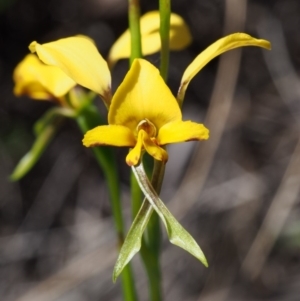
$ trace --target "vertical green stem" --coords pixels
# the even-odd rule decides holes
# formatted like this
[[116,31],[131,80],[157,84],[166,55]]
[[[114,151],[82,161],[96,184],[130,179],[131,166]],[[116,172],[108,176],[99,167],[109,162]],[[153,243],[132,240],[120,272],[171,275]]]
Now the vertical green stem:
[[[143,244],[140,251],[142,259],[144,263],[147,272],[149,283],[149,287],[150,299],[148,300],[155,301],[159,301],[163,300],[162,297],[161,284],[161,280],[160,263],[158,259],[160,259],[155,254],[151,253],[151,249],[147,247],[145,240],[143,240]],[[153,214],[150,220],[155,216],[158,216],[154,214]],[[149,223],[148,226],[146,227],[149,227]]]
[[[143,244],[141,250],[141,254],[146,266],[147,272],[149,276],[150,292],[150,300],[154,301],[158,301],[162,300],[162,292],[161,287],[162,283],[160,260],[159,261],[160,252],[161,234],[160,221],[158,216],[156,212],[153,212],[144,235]],[[161,188],[164,174],[165,166],[161,161],[154,160],[154,166],[151,181],[153,187],[159,195]]]
[[[159,218],[156,212],[152,212],[152,215],[145,232],[143,237],[142,244],[140,252],[147,274],[149,282],[149,287],[150,299],[148,300],[155,301],[162,301],[161,278],[161,271],[159,258],[160,252],[161,231],[160,228]],[[151,182],[154,188],[158,193],[160,192],[163,178],[165,165],[161,162],[155,160],[151,180]],[[133,215],[134,217],[140,208],[142,199],[142,195],[139,186],[133,174],[131,178],[132,192],[132,207]]]
[[131,37],[131,48],[130,65],[131,65],[134,59],[142,57],[141,35],[140,30],[140,7],[139,0],[129,0],[129,8],[128,12],[129,20],[129,26]]
[[160,29],[161,47],[160,68],[160,73],[161,75],[164,79],[166,81],[168,76],[169,58],[169,41],[170,29],[170,25],[171,7],[170,0],[160,0],[159,2],[160,16]]
[[[113,217],[118,239],[118,249],[120,249],[124,241],[125,233],[121,204],[120,199],[120,189],[116,161],[110,149],[102,147],[104,148],[93,148],[93,152],[95,156],[96,160],[103,172],[107,183],[112,209]],[[135,288],[132,270],[130,265],[128,264],[124,269],[121,275],[122,288],[123,292],[123,296],[125,301],[137,301],[137,296]],[[95,111],[83,111],[77,119],[78,125],[83,133],[85,133],[89,130],[94,127],[95,117],[97,120],[99,116],[95,115]]]

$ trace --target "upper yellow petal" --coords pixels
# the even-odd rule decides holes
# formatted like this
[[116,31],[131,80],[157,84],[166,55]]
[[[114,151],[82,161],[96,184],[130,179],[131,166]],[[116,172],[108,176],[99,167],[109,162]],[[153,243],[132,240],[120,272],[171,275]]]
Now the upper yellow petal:
[[108,125],[106,126],[99,126],[93,129],[88,131],[84,136],[83,141],[83,145],[87,147],[91,147],[101,145],[108,145],[121,147],[122,146],[132,147],[136,144],[136,140],[131,130],[126,127],[118,125]]
[[135,132],[137,126],[141,121],[146,119],[153,123],[157,130],[165,124],[172,121],[181,120],[181,111],[175,98],[159,74],[159,70],[150,63],[142,59],[136,59],[121,84],[118,88],[113,97],[108,116],[108,120],[109,124],[114,124],[123,125]]
[[[153,11],[145,14],[141,17],[140,21],[141,35],[142,49],[143,55],[149,55],[159,51],[161,47],[161,43],[159,31],[160,27],[160,18],[159,11]],[[170,17],[170,42],[169,46],[170,50],[181,50],[188,46],[192,40],[190,32],[188,27],[184,21],[179,15],[172,13]],[[120,59],[130,57],[131,48],[130,35],[130,31],[126,30],[116,41],[111,48],[108,58],[109,62],[113,65]]]
[[19,63],[15,69],[13,74],[13,78],[15,83],[14,90],[14,94],[18,96],[25,94],[32,98],[37,99],[43,99],[47,100],[53,98],[59,98],[67,94],[70,89],[74,87],[77,84],[61,70],[59,68],[52,66],[48,66],[44,64],[33,54],[29,54]]
[[166,145],[164,144],[183,142],[195,140],[207,140],[209,137],[209,131],[204,125],[189,121],[178,121],[176,122],[171,122],[165,125],[160,129],[156,140],[159,145]]
[[234,33],[218,40],[207,48],[197,56],[189,66],[188,66],[183,75],[177,97],[181,105],[182,100],[183,101],[186,89],[193,77],[209,62],[214,58],[219,55],[225,52],[239,47],[250,46],[256,46],[264,48],[270,50],[271,46],[270,42],[262,39],[256,39],[247,34],[243,33]]
[[57,66],[77,83],[99,94],[104,97],[110,93],[111,87],[111,76],[106,62],[99,53],[94,43],[90,38],[83,36],[77,36],[62,39],[41,45],[36,42],[32,42],[29,47],[32,52],[36,52],[41,60],[48,65]]

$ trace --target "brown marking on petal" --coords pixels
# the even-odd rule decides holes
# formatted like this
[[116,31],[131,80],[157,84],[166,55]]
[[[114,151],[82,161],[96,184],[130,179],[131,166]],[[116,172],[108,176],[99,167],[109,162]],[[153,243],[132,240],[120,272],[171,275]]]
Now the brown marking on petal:
[[180,88],[181,87],[182,88],[184,86],[188,84],[189,80],[184,80],[181,84]]
[[111,103],[112,95],[111,88],[109,85],[106,90],[103,91],[103,95],[100,95],[100,96],[104,103],[108,110],[109,108]]
[[153,143],[158,146],[159,146],[157,139],[154,137],[152,137],[150,138]]
[[130,160],[126,160],[127,165],[131,166],[130,167],[137,164],[138,162],[138,157],[135,157],[135,159],[137,163],[134,163]]
[[192,139],[185,140],[185,142],[196,141],[203,140],[199,138],[190,138]]
[[178,94],[177,94],[178,96],[181,92],[184,86],[185,87],[188,83],[190,81],[186,80],[182,82],[181,81],[180,86],[178,90]]
[[84,145],[87,147],[91,147],[102,146],[106,146],[109,144],[101,143],[93,143],[95,144],[91,144],[88,146]]
[[165,164],[166,164],[168,160],[168,155],[162,160],[161,161]]
[[134,165],[133,162],[129,161],[126,161],[127,165],[131,166],[130,167]]
[[149,136],[150,137],[155,137],[157,133],[157,130],[155,126],[152,122],[145,118],[141,121],[140,121],[136,128],[137,134],[140,130],[144,130]]

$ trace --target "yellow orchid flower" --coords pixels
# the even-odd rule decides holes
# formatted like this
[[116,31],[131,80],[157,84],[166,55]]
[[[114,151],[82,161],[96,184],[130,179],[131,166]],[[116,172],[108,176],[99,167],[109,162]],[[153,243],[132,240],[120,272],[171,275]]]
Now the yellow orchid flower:
[[126,158],[127,165],[135,165],[139,162],[142,150],[144,149],[152,156],[158,160],[166,162],[168,158],[167,152],[159,146],[167,144],[181,142],[192,140],[199,140],[208,139],[208,131],[202,124],[198,124],[190,121],[182,121],[182,115],[177,101],[169,89],[160,75],[158,69],[144,59],[135,59],[123,82],[118,88],[113,97],[109,111],[108,118],[109,125],[97,127],[87,132],[83,140],[83,144],[88,147],[99,145],[126,146],[132,148]]
[[[181,142],[189,140],[199,140],[208,138],[208,131],[203,126],[190,122],[182,122],[180,108],[187,87],[192,78],[212,59],[226,51],[239,47],[248,46],[255,46],[270,49],[270,43],[265,40],[256,39],[244,33],[235,33],[218,40],[198,55],[185,71],[181,82],[177,98],[179,105],[175,101],[170,91],[160,77],[156,68],[143,60],[137,60],[132,67],[114,96],[108,117],[109,125],[89,131],[84,139],[84,145],[89,146],[106,144],[118,146],[128,146],[133,148],[129,153],[126,160],[129,165],[135,165],[139,160],[141,152],[144,149],[155,158],[163,161],[167,161],[167,153],[160,146],[170,143]],[[41,45],[35,42],[30,45],[31,51],[36,51],[39,57],[44,63],[59,67],[76,82],[103,96],[110,95],[110,80],[109,71],[105,61],[96,50],[92,41],[83,37],[72,37]],[[108,108],[112,99],[105,98]],[[81,43],[82,38],[86,41]]]
[[41,62],[37,56],[33,54],[29,54],[19,63],[15,69],[13,74],[13,78],[15,83],[14,89],[14,93],[16,96],[27,95],[33,99],[42,100],[50,100],[54,99],[61,100],[62,97],[67,94],[68,91],[76,85],[76,82],[66,75],[61,69],[54,66],[45,65],[45,64]]

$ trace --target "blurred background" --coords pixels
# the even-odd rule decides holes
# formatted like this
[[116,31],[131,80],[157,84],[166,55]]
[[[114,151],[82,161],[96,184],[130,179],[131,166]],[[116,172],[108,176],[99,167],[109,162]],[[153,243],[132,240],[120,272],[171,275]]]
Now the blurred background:
[[[251,47],[232,51],[214,60],[193,79],[187,91],[184,107],[184,118],[204,123],[211,130],[211,138],[206,142],[177,145],[169,148],[170,155],[162,194],[162,198],[170,210],[194,237],[206,254],[211,267],[206,269],[187,253],[169,243],[165,236],[162,246],[163,285],[165,300],[206,301],[276,300],[300,301],[300,219],[299,202],[300,168],[299,118],[300,108],[300,33],[300,0],[172,0],[172,9],[185,19],[195,39],[187,50],[171,54],[169,84],[175,95],[184,70],[196,55],[213,42],[226,34],[241,31],[272,41],[272,51]],[[117,257],[116,243],[108,197],[102,175],[90,151],[81,146],[82,136],[74,122],[67,120],[36,166],[19,182],[9,182],[9,176],[20,159],[30,148],[34,140],[33,125],[52,104],[13,96],[12,70],[28,52],[28,46],[31,41],[45,42],[77,34],[85,34],[94,39],[100,51],[105,57],[116,38],[127,28],[127,0],[0,0],[0,299],[10,301],[71,301],[121,300],[119,280],[115,285],[111,280],[112,268]],[[118,150],[118,155],[124,210],[128,227],[130,222],[129,169],[124,159],[127,150]],[[148,300],[147,282],[138,254],[133,263],[140,300]],[[113,72],[113,87],[120,83],[128,67],[128,61],[119,61]],[[158,9],[158,1],[141,1],[142,13]],[[154,64],[159,65],[159,53],[147,58]],[[98,107],[102,107],[100,100],[96,100]]]

